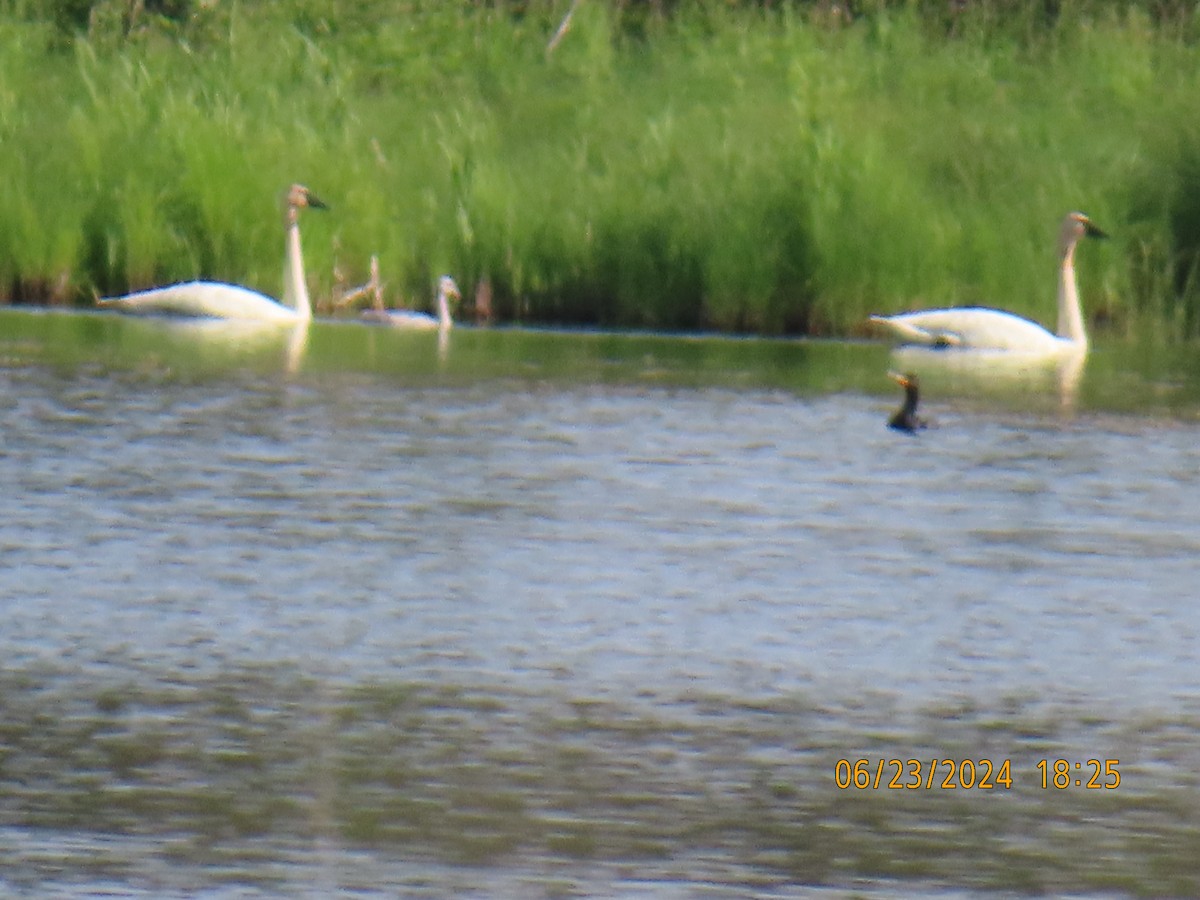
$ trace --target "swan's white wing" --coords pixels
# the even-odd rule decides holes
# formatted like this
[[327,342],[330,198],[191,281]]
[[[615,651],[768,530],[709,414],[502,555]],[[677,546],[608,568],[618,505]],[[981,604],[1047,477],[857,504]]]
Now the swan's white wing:
[[872,316],[871,320],[905,341],[929,345],[944,345],[973,349],[992,349],[1037,354],[1058,352],[1066,343],[1036,323],[1004,311],[984,308],[955,308],[913,312],[888,317]]
[[437,318],[426,313],[407,310],[393,310],[387,311],[367,310],[362,314],[365,320],[375,322],[396,328],[412,330],[434,330],[440,326]]
[[946,332],[929,327],[923,327],[908,320],[907,315],[888,317],[872,315],[870,321],[883,327],[896,338],[905,342],[926,345],[944,345],[959,346],[962,342],[961,337],[955,333]]
[[100,306],[136,313],[199,316],[227,319],[245,319],[264,321],[295,322],[299,317],[297,313],[263,294],[239,286],[214,282],[188,282],[98,301]]

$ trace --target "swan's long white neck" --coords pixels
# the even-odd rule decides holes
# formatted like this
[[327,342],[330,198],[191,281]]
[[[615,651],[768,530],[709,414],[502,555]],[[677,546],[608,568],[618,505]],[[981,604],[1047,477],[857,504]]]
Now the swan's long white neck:
[[440,287],[436,298],[438,318],[438,328],[444,330],[450,328],[453,324],[449,307],[449,301],[446,290]]
[[1057,336],[1082,348],[1087,348],[1088,340],[1083,321],[1074,266],[1074,255],[1076,241],[1068,242],[1063,250],[1058,288],[1058,311]]
[[305,277],[298,220],[295,209],[291,209],[286,231],[285,245],[284,284],[283,304],[296,312],[299,318],[307,320],[312,318],[312,311]]

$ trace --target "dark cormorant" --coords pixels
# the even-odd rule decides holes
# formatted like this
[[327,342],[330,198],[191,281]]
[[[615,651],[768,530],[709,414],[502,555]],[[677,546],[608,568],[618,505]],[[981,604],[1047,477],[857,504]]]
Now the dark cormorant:
[[890,428],[910,433],[927,427],[927,422],[916,414],[917,407],[919,402],[919,384],[917,376],[911,373],[903,374],[889,371],[888,375],[905,389],[905,400],[903,405],[889,420],[888,424]]

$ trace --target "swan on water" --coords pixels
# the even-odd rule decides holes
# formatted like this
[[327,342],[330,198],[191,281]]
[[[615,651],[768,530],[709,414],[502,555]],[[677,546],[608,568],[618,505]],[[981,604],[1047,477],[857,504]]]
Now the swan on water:
[[918,430],[928,427],[928,422],[916,414],[917,407],[919,402],[919,384],[917,376],[912,373],[905,374],[889,371],[888,375],[905,389],[905,399],[902,407],[893,414],[888,423],[890,428],[910,433],[914,433]]
[[[375,308],[363,312],[363,317],[368,320],[385,324],[398,328],[414,330],[437,330],[447,332],[453,325],[450,309],[450,299],[461,300],[461,293],[454,279],[448,275],[443,275],[439,280],[436,301],[437,315],[411,310],[386,310],[383,305],[381,291],[378,287],[374,290]],[[373,268],[372,277],[377,281],[377,273]]]
[[870,321],[881,326],[903,341],[927,346],[1011,352],[1047,357],[1086,351],[1088,343],[1081,310],[1074,267],[1075,247],[1083,237],[1106,238],[1106,234],[1094,225],[1086,215],[1072,211],[1063,220],[1059,240],[1060,261],[1057,299],[1058,309],[1057,334],[1052,333],[1036,323],[1005,311],[986,308],[953,308],[918,311],[889,316],[871,316]]
[[154,313],[225,319],[288,322],[309,321],[313,316],[305,278],[299,227],[299,210],[304,208],[327,209],[326,205],[303,185],[291,185],[287,197],[283,302],[241,286],[221,282],[195,281],[142,291],[119,297],[99,299],[99,306],[135,313]]
[[334,308],[338,309],[356,302],[367,295],[371,296],[376,309],[383,309],[383,304],[379,260],[377,255],[371,255],[369,267],[370,276],[368,281],[362,285],[345,291],[334,303]]

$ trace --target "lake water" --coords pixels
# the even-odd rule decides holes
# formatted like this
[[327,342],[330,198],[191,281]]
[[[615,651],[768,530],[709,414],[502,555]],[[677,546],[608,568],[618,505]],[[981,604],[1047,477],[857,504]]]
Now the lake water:
[[[1194,348],[1099,347],[1069,392],[1054,378],[995,383],[954,371],[925,373],[923,408],[938,426],[913,438],[884,427],[899,399],[882,345],[460,329],[448,339],[323,322],[302,333],[228,331],[113,316],[0,312],[3,513],[0,530],[0,886],[7,895],[39,897],[979,897],[1048,894],[1096,897],[1200,895],[1200,590],[1200,368]],[[950,759],[959,781],[1007,763],[1011,786],[943,788]]]

